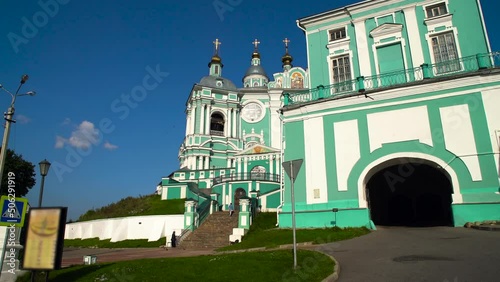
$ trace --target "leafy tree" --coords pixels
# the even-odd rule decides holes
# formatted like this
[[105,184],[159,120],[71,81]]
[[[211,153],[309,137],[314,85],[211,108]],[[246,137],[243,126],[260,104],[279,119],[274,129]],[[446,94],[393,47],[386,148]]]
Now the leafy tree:
[[8,183],[8,176],[9,172],[14,173],[15,175],[15,197],[22,197],[26,195],[29,191],[36,183],[35,165],[30,162],[23,159],[22,155],[18,155],[12,150],[8,149],[7,152],[1,187],[1,195],[5,195],[9,194]]

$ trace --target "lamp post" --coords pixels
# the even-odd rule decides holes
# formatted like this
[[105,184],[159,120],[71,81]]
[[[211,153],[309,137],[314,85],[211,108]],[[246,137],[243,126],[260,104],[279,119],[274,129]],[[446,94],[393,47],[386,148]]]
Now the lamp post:
[[39,200],[38,207],[40,207],[42,206],[42,202],[44,185],[45,177],[48,173],[51,163],[45,159],[39,163],[40,171],[40,173],[42,177],[41,187],[39,196]]
[[11,103],[6,113],[4,113],[5,118],[6,122],[5,127],[3,139],[0,154],[0,196],[1,194],[2,190],[1,183],[2,185],[3,175],[8,146],[8,142],[10,131],[10,127],[12,122],[14,122],[13,117],[15,110],[14,106],[17,96],[34,96],[37,92],[31,91],[23,94],[19,94],[19,91],[24,83],[28,80],[29,76],[25,74],[21,77],[20,84],[14,95],[6,89],[0,83],[0,89],[2,89],[6,92],[11,95],[12,98]]

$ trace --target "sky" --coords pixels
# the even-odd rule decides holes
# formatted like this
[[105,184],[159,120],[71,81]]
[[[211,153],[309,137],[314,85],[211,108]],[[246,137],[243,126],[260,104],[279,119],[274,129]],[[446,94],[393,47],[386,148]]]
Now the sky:
[[[357,2],[350,0],[271,1],[265,0],[195,0],[187,1],[133,0],[111,1],[42,0],[38,1],[1,1],[0,8],[3,12],[0,18],[0,85],[14,93],[19,85],[21,75],[28,74],[30,78],[22,87],[20,92],[37,91],[36,96],[21,96],[15,101],[17,123],[12,125],[8,147],[36,165],[37,183],[27,196],[32,206],[37,206],[41,180],[38,163],[46,158],[52,165],[45,179],[43,206],[68,206],[68,219],[75,220],[88,209],[98,208],[126,197],[152,194],[162,177],[179,168],[178,151],[185,134],[185,104],[192,86],[208,73],[208,64],[214,50],[213,41],[217,38],[222,42],[219,54],[224,65],[222,75],[242,88],[242,78],[250,63],[254,39],[258,39],[263,67],[269,75],[281,71],[281,57],[284,53],[283,38],[290,39],[289,51],[294,58],[293,65],[307,67],[305,37],[296,24],[297,19]],[[492,50],[500,50],[500,39],[494,27],[500,26],[500,19],[494,14],[500,7],[496,0],[482,0],[483,11],[489,34]],[[0,91],[0,110],[6,111],[12,101],[8,93]]]

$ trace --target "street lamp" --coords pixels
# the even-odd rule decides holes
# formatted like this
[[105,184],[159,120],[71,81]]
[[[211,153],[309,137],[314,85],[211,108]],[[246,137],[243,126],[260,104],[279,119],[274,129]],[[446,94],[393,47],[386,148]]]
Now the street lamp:
[[45,177],[48,173],[51,163],[45,159],[39,163],[40,171],[40,173],[42,177],[41,187],[39,196],[39,200],[38,207],[41,207],[42,203],[43,192],[44,186]]
[[29,76],[24,74],[21,78],[19,87],[18,88],[14,95],[6,89],[0,83],[0,89],[2,89],[6,92],[11,95],[12,99],[11,103],[6,113],[4,113],[4,117],[6,121],[3,139],[0,154],[0,196],[2,190],[1,183],[2,185],[3,175],[8,146],[8,142],[10,131],[10,127],[12,122],[14,122],[13,117],[15,110],[14,106],[17,96],[33,96],[37,93],[33,91],[26,92],[28,93],[19,94],[19,91],[23,84],[28,80]]

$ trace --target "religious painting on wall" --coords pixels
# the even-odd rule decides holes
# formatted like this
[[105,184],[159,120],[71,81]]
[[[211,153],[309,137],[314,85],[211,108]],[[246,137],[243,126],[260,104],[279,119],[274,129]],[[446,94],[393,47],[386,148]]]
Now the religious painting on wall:
[[291,84],[291,88],[304,88],[303,83],[303,79],[304,81],[302,74],[298,72],[296,72],[292,74]]

